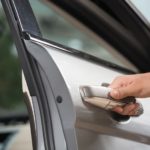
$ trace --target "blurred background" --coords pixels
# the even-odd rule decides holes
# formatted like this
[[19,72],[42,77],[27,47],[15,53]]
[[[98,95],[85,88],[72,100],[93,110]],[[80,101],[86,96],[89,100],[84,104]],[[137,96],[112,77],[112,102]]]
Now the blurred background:
[[6,18],[3,11],[1,4],[0,6],[0,120],[4,117],[10,117],[10,115],[14,116],[15,114],[19,114],[23,112],[26,112],[26,108],[22,100],[21,85],[21,71],[20,67],[16,50],[15,46],[13,42],[7,22]]
[[[28,115],[26,107],[23,99],[21,83],[21,69],[18,58],[17,52],[12,38],[10,32],[6,18],[0,2],[0,125],[13,124],[13,125],[22,124],[28,120]],[[58,14],[50,7],[42,3],[37,0],[30,0],[30,2],[38,22],[44,38],[57,42],[69,47],[77,49],[98,57],[120,65],[126,67],[120,60],[115,59],[113,55],[109,51],[109,49],[103,47],[102,44],[98,43],[88,35],[87,35],[75,26]],[[148,12],[149,8],[145,9],[150,6],[150,1],[146,0],[133,0],[133,2],[143,15],[150,21],[150,12]],[[1,142],[1,136],[0,134],[0,144]]]

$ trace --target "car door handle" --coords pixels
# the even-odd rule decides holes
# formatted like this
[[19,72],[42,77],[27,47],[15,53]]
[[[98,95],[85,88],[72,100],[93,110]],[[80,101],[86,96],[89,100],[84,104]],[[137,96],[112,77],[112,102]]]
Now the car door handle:
[[[80,88],[80,92],[82,100],[88,103],[101,108],[107,110],[111,110],[117,106],[119,106],[123,107],[128,104],[132,103],[136,103],[136,99],[133,97],[127,97],[123,99],[122,99],[119,101],[117,101],[111,97],[109,93],[110,93],[111,89],[112,88],[101,86],[81,86]],[[139,104],[139,108],[138,109],[137,114],[133,115],[136,116],[140,116],[143,112],[143,108],[141,104]]]

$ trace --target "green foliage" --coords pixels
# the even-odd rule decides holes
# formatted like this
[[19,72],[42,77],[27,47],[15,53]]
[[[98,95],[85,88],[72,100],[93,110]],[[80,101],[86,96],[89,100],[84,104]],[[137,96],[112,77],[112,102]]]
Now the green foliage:
[[1,27],[3,32],[0,35],[0,108],[8,109],[12,109],[15,107],[16,107],[21,104],[22,100],[21,81],[21,77],[20,68],[19,64],[18,59],[12,52],[12,48],[13,42],[7,23],[5,19],[5,16],[0,16],[0,25]]

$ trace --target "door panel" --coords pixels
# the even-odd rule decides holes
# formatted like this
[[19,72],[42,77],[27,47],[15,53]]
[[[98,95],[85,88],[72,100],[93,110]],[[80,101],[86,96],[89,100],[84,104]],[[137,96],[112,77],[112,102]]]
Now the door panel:
[[[144,114],[141,116],[136,118],[132,118],[127,122],[117,122],[111,118],[111,115],[105,111],[94,107],[85,105],[82,100],[79,91],[79,87],[82,85],[100,85],[104,82],[110,83],[116,76],[122,75],[123,74],[105,67],[77,57],[71,55],[58,49],[60,48],[55,45],[52,46],[43,44],[41,40],[39,43],[42,47],[46,49],[49,54],[53,59],[57,65],[66,83],[71,95],[76,112],[76,122],[75,126],[76,126],[77,137],[78,141],[81,145],[79,145],[79,149],[85,148],[88,149],[98,149],[104,147],[105,149],[109,149],[113,147],[113,149],[123,149],[130,148],[132,144],[132,146],[138,145],[137,149],[145,148],[146,150],[150,147],[139,143],[150,144],[150,132],[149,127],[150,123],[148,106],[150,103],[150,101],[146,100],[139,101],[143,103],[144,110]],[[87,140],[88,141],[92,136],[92,141],[88,143],[89,147],[83,143]],[[106,138],[108,142],[101,142],[105,140]]]
[[132,150],[130,149],[137,150],[135,149],[142,150],[149,150],[149,145],[144,144],[140,144],[136,142],[130,141],[132,140],[126,140],[121,138],[111,137],[113,136],[103,135],[101,136],[93,132],[88,131],[86,130],[78,129],[77,132],[78,141],[79,149],[82,150],[113,150],[111,149],[117,150],[121,150],[119,149],[125,150],[127,149]]

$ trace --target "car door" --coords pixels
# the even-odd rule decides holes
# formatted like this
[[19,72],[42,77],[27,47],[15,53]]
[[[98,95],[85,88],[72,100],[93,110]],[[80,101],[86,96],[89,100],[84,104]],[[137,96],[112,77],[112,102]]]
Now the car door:
[[114,149],[138,149],[149,149],[150,139],[150,132],[149,127],[150,123],[148,106],[150,102],[146,100],[141,102],[144,108],[144,113],[142,116],[135,118],[131,118],[127,116],[113,115],[105,110],[100,109],[84,103],[82,100],[79,90],[80,86],[87,85],[93,86],[102,84],[104,82],[109,83],[117,76],[124,74],[134,73],[128,69],[119,66],[86,53],[62,45],[48,40],[43,39],[39,28],[29,3],[27,0],[1,0],[7,17],[18,52],[22,66],[24,77],[25,75],[24,86],[24,94],[26,98],[26,102],[30,115],[31,128],[33,145],[34,149],[39,149],[74,150],[79,149],[83,150],[85,149],[90,150],[107,149],[105,150]]

